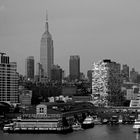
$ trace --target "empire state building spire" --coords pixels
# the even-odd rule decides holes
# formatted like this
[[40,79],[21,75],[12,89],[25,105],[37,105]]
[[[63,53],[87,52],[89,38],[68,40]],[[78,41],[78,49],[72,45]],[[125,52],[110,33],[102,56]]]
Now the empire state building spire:
[[48,18],[48,13],[46,9],[46,19],[45,30],[48,31],[49,31]]

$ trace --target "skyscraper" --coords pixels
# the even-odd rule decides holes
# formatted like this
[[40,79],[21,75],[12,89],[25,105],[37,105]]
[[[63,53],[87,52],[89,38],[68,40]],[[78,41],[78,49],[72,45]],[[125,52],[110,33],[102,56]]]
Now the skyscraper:
[[94,95],[98,94],[103,100],[106,99],[108,100],[108,105],[118,105],[120,104],[120,100],[119,96],[121,88],[121,82],[120,71],[120,67],[121,67],[119,63],[113,62],[110,60],[105,59],[105,60],[97,62],[99,63],[94,63],[93,67],[92,80],[92,94]]
[[9,62],[9,58],[10,57],[6,56],[1,55],[0,70],[0,101],[8,101],[12,103],[18,103],[18,81],[17,66],[16,62]]
[[75,56],[70,56],[69,65],[69,70],[70,80],[77,80],[75,79],[79,80],[80,76],[80,57],[77,55],[73,55]]
[[33,80],[34,78],[34,57],[32,56],[31,56],[27,57],[27,59],[25,61],[25,74],[27,79],[29,80]]
[[53,42],[52,37],[49,31],[48,20],[48,16],[46,16],[45,32],[43,34],[41,39],[40,50],[40,62],[42,66],[43,72],[43,77],[46,78],[50,79],[51,77],[51,69],[54,63],[54,57]]
[[132,70],[130,72],[130,81],[134,83],[135,83],[139,82],[137,80],[138,76],[138,72],[134,70],[136,69],[132,68]]
[[124,81],[128,82],[129,80],[129,66],[125,64],[125,65],[122,66],[121,76],[123,81]]
[[51,80],[55,82],[62,82],[62,71],[63,71],[61,67],[58,65],[54,65],[52,69],[51,70]]

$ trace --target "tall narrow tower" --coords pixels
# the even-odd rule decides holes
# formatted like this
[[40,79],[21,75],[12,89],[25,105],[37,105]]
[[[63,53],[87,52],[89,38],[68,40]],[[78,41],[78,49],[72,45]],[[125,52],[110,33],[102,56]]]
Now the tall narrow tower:
[[27,79],[29,80],[33,80],[34,78],[34,57],[32,56],[28,56],[25,61],[25,74]]
[[70,56],[69,64],[69,68],[70,80],[79,80],[80,76],[80,56],[76,55],[72,56]]
[[52,37],[49,31],[48,21],[48,17],[46,12],[46,20],[45,27],[45,31],[42,36],[41,40],[40,49],[40,62],[42,66],[43,72],[43,74],[42,74],[44,78],[46,78],[50,79],[51,77],[51,69],[54,63],[54,57],[53,42]]

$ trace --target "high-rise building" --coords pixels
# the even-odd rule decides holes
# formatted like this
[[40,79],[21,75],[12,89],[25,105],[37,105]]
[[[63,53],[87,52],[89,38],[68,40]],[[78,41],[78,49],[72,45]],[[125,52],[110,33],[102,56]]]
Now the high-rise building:
[[107,101],[107,104],[110,105],[118,105],[120,104],[119,100],[121,87],[121,82],[120,71],[121,65],[119,63],[113,62],[110,60],[105,60],[101,61],[97,62],[99,63],[94,63],[93,67],[92,80],[92,94],[94,95],[98,95],[102,100],[103,101]]
[[40,62],[42,66],[43,72],[43,77],[49,79],[51,78],[51,69],[54,63],[54,56],[53,43],[52,36],[49,31],[48,21],[48,17],[46,16],[45,32],[43,34],[41,39],[40,50]]
[[87,73],[87,77],[90,84],[92,84],[92,70],[88,70]]
[[129,66],[125,64],[125,65],[122,66],[121,75],[123,81],[128,82],[129,80]]
[[130,72],[130,82],[137,83],[138,82],[137,78],[138,80],[138,75],[139,75],[137,71],[136,72],[134,68],[132,68],[132,70]]
[[60,66],[58,65],[54,65],[51,70],[51,80],[55,82],[55,81],[58,82],[62,82],[62,72],[63,72]]
[[27,79],[29,80],[33,80],[34,78],[34,57],[32,56],[31,56],[27,57],[27,59],[25,61],[25,74]]
[[80,57],[77,55],[73,55],[75,56],[70,56],[69,65],[69,72],[70,80],[79,80],[80,76]]
[[17,66],[16,62],[9,62],[9,57],[7,56],[1,55],[0,70],[0,101],[4,101],[8,102],[6,101],[13,103],[18,103],[18,94],[19,96],[18,87],[18,81]]

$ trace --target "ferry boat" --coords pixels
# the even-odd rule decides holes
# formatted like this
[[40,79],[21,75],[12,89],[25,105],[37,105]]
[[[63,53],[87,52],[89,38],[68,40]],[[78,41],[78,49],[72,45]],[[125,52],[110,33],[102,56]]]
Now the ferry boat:
[[87,129],[85,128],[90,128],[94,127],[94,121],[93,117],[89,116],[87,117],[86,117],[82,124],[82,128]]
[[136,118],[133,126],[133,131],[136,132],[140,132],[140,115],[139,115],[137,120]]
[[3,128],[4,133],[5,132],[9,132],[8,131],[13,129],[14,123],[9,123],[11,124],[5,124]]
[[4,133],[5,132],[12,133],[29,133],[50,132],[63,133],[72,131],[72,128],[69,126],[65,126],[63,125],[61,120],[55,119],[16,119],[18,120],[14,120],[14,122],[9,124],[5,124],[3,128]]

